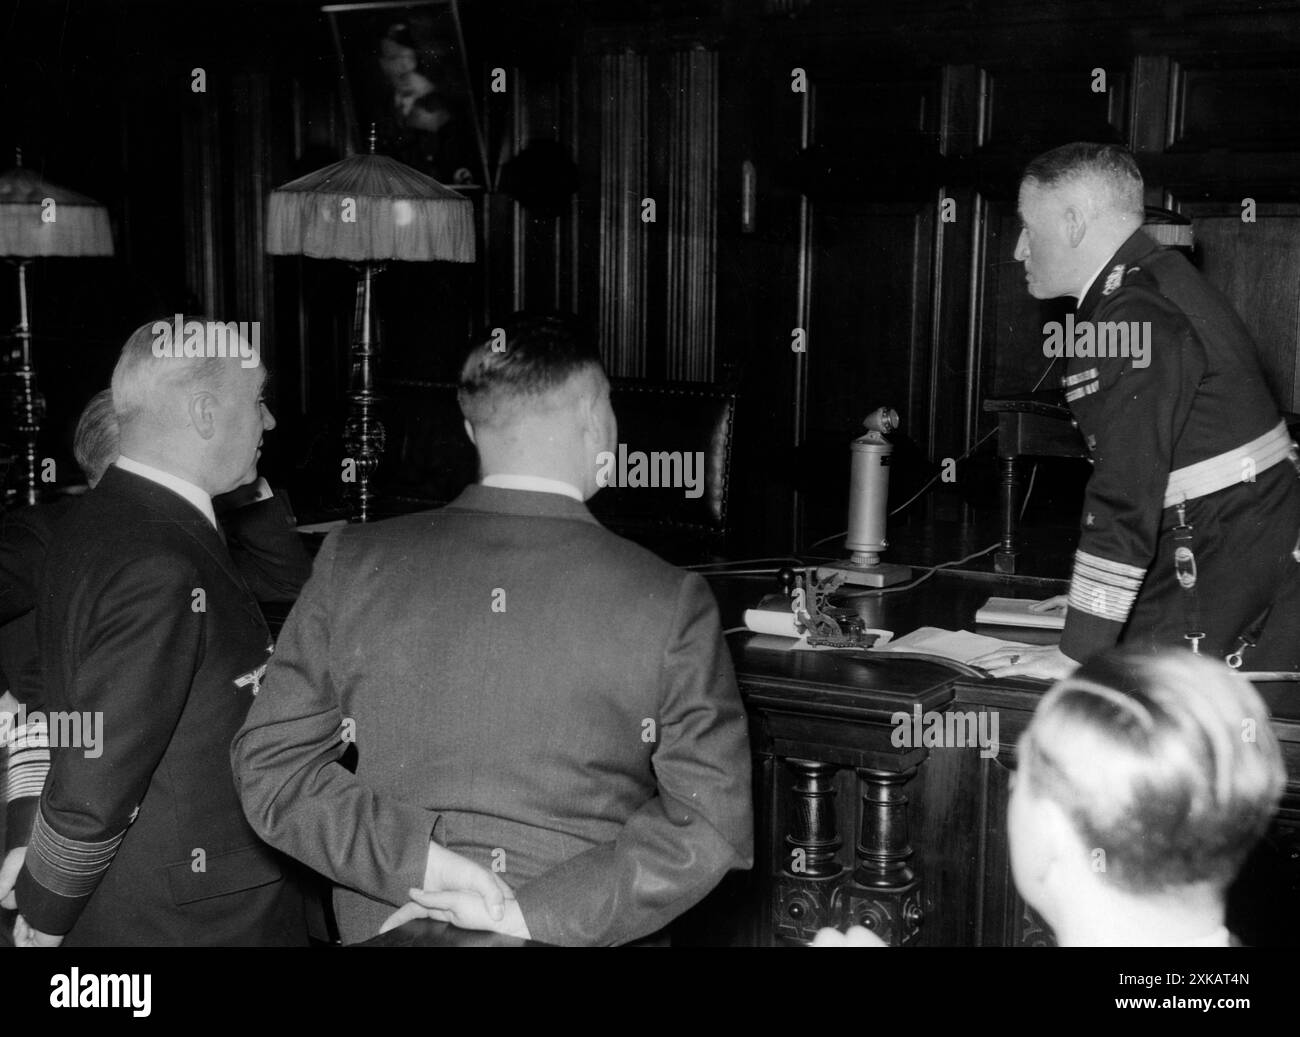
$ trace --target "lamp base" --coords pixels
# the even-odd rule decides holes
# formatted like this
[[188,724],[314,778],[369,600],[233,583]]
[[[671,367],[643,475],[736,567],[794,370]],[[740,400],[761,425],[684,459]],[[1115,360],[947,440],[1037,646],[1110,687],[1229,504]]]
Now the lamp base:
[[877,563],[869,565],[856,565],[849,558],[841,562],[833,565],[818,567],[817,574],[819,581],[837,575],[843,576],[845,584],[880,588],[906,582],[912,578],[912,570],[909,566],[891,563]]

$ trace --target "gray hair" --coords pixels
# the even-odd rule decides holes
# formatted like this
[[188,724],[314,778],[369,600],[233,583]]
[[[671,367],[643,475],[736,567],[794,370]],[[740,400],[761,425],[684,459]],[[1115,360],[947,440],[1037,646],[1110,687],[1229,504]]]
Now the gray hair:
[[[128,423],[146,414],[159,415],[166,413],[169,403],[203,389],[220,392],[231,372],[232,356],[181,356],[179,348],[169,354],[171,320],[145,323],[133,331],[124,346],[112,375],[111,390],[114,409],[119,423]],[[223,338],[233,326],[211,321],[200,321],[205,329],[217,329]],[[167,343],[160,347],[160,342],[165,335]]]
[[82,412],[75,430],[73,447],[75,459],[92,487],[97,484],[106,469],[119,455],[119,429],[111,389],[104,389],[92,397]]

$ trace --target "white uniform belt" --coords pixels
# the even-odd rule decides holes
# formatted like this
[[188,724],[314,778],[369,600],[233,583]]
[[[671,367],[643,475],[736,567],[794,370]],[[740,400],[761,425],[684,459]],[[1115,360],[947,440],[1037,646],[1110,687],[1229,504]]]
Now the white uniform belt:
[[1239,447],[1211,458],[1170,472],[1164,499],[1164,508],[1172,507],[1186,500],[1202,497],[1241,482],[1253,481],[1256,476],[1286,458],[1295,447],[1290,439],[1285,420],[1270,431]]

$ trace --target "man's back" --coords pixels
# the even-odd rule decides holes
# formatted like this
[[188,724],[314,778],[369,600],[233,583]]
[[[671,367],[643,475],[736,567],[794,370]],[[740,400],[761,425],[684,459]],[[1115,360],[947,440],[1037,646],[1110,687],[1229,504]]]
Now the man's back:
[[[580,502],[555,494],[475,486],[443,510],[343,531],[324,546],[313,577],[282,636],[262,694],[239,741],[248,741],[241,773],[250,818],[269,840],[353,887],[359,885],[312,855],[313,838],[276,825],[274,792],[294,765],[276,740],[297,681],[331,684],[337,695],[345,739],[356,738],[356,779],[379,796],[437,813],[436,840],[500,874],[517,891],[533,936],[563,942],[621,942],[657,929],[705,894],[729,868],[751,863],[750,776],[745,719],[711,595],[701,578],[679,571],[600,526]],[[372,937],[392,907],[345,888],[335,893],[340,929],[346,941]],[[320,847],[326,854],[349,843],[348,821]],[[260,772],[259,756],[282,771],[281,779]],[[617,844],[641,845],[622,859]],[[591,882],[572,881],[590,868]]]
[[[114,468],[60,525],[46,555],[36,615],[49,708],[103,725],[99,746],[56,746],[27,861],[32,880],[19,881],[19,908],[32,920],[74,923],[66,945],[306,943],[300,896],[286,886],[278,856],[257,840],[241,815],[228,765],[228,747],[252,696],[252,682],[239,679],[265,663],[270,637],[254,602],[208,521],[181,497],[145,479]],[[87,883],[79,853],[111,861],[97,882]]]

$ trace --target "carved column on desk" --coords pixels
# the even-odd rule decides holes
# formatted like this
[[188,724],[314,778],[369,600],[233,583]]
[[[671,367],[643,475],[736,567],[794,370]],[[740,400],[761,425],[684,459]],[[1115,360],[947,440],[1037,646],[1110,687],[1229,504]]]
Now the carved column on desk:
[[869,928],[888,944],[898,946],[914,942],[923,920],[921,885],[909,863],[913,853],[909,832],[906,785],[917,774],[914,768],[898,773],[859,768],[856,772],[860,781],[861,813],[856,851],[857,863],[851,881],[843,886],[837,898],[842,901],[844,921]]
[[1017,458],[1013,456],[999,456],[1000,480],[1002,533],[1000,545],[994,556],[995,572],[1014,575],[1016,569],[1016,558],[1018,551],[1017,534],[1020,484]]
[[793,797],[787,834],[784,841],[784,859],[775,880],[773,894],[773,927],[776,935],[797,940],[810,941],[820,927],[838,925],[839,917],[833,905],[835,892],[843,880],[843,868],[836,856],[842,844],[836,825],[834,780],[838,767],[833,764],[788,758],[786,764],[794,774]]

